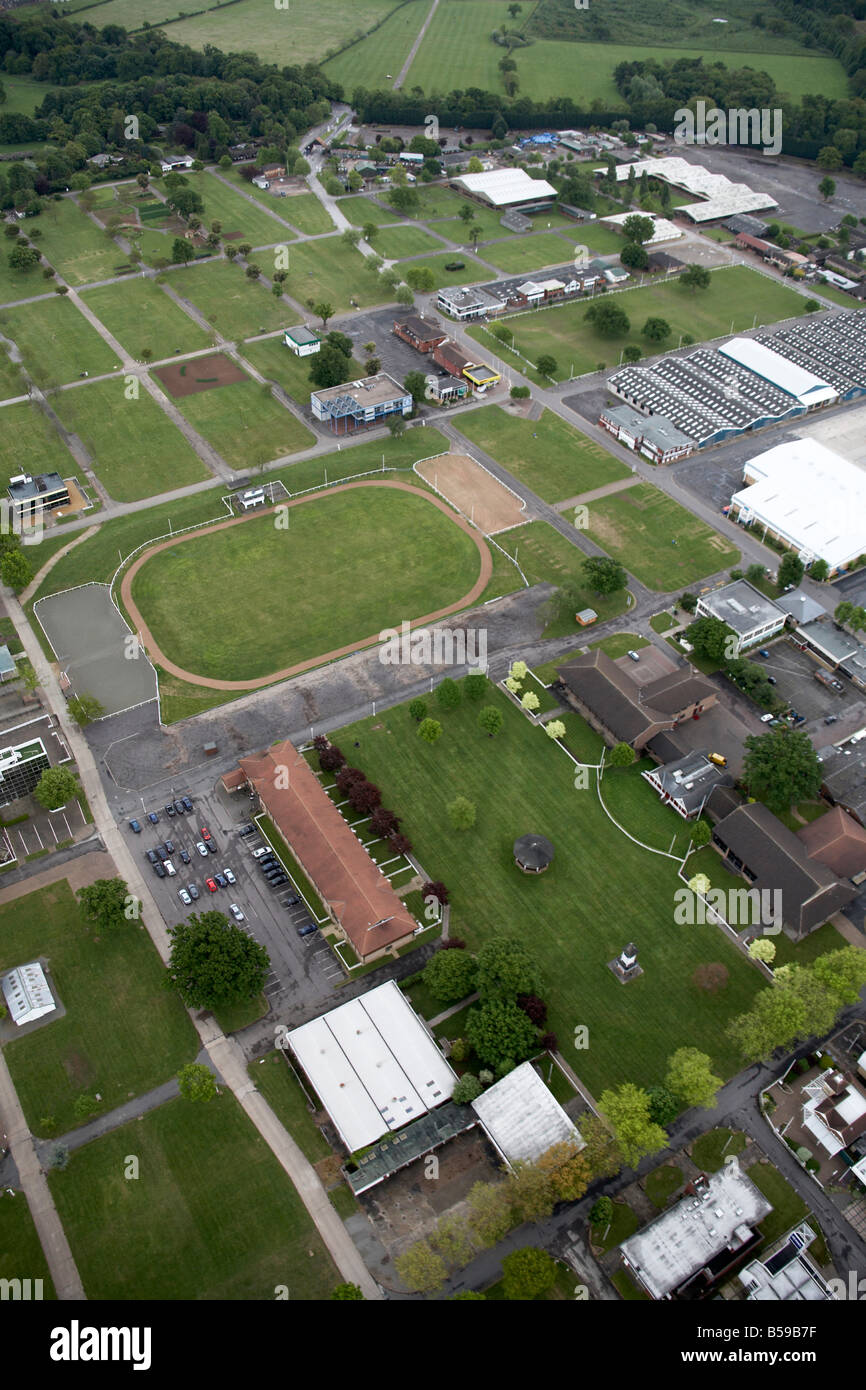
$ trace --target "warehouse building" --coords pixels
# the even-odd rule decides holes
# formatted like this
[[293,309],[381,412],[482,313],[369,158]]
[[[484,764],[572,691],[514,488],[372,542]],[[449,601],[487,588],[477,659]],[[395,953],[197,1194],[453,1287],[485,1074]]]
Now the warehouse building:
[[820,317],[806,317],[756,335],[755,341],[768,347],[788,360],[814,373],[834,388],[843,401],[866,393],[866,310],[851,310]]
[[[686,192],[696,195],[701,201],[681,206],[677,209],[677,215],[685,215],[697,223],[705,223],[742,214],[776,208],[778,202],[768,195],[755,192],[746,184],[732,182],[723,175],[713,174],[702,166],[679,157],[671,157],[644,160],[618,165],[615,170],[617,183],[627,181],[632,168],[638,180],[644,172]],[[595,170],[597,177],[606,174],[605,168]]]
[[788,360],[768,345],[745,337],[736,337],[719,347],[719,353],[763,379],[784,393],[793,397],[807,410],[834,403],[838,400],[838,391],[825,380],[807,369]]
[[487,172],[463,175],[456,178],[452,185],[479,201],[497,209],[515,208],[521,211],[540,211],[551,207],[556,197],[556,189],[544,179],[534,179],[522,168],[504,168]]

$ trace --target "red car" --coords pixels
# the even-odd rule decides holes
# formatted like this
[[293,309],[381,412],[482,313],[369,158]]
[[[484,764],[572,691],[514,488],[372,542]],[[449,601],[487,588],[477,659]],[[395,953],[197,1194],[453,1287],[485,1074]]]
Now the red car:
[[206,878],[206,885],[208,889],[211,893],[215,893],[219,890],[216,881],[212,878]]
[[202,826],[200,830],[201,835],[202,839],[206,842],[211,839],[211,834],[206,826]]

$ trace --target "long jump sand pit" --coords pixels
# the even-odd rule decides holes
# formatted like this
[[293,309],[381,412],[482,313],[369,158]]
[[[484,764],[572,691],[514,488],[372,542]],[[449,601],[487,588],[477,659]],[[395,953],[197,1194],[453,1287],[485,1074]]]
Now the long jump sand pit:
[[248,379],[236,364],[222,354],[213,354],[171,364],[154,369],[154,373],[173,397],[180,398]]
[[523,502],[478,462],[466,454],[448,453],[415,464],[415,472],[475,523],[484,534],[494,534],[520,524],[525,520]]

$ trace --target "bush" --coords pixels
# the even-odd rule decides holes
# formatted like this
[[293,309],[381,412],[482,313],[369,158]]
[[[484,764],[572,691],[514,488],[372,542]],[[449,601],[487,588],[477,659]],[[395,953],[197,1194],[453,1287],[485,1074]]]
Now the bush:
[[483,1088],[479,1078],[471,1073],[465,1073],[457,1083],[452,1094],[452,1100],[457,1104],[466,1105],[481,1095]]
[[531,391],[528,386],[516,386],[511,388],[510,395],[512,399],[525,399],[530,397]]
[[482,672],[472,672],[465,677],[462,683],[466,698],[472,701],[480,700],[487,691],[488,683],[488,677]]
[[422,980],[438,1003],[448,1004],[459,1001],[474,990],[477,976],[477,963],[474,956],[464,951],[455,950],[439,951],[434,954],[422,973]]

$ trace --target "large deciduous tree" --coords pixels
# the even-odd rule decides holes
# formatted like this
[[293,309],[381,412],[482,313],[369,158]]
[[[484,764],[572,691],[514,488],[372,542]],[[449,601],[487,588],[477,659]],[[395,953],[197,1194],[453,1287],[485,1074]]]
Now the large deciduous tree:
[[742,777],[749,794],[765,802],[773,812],[786,811],[792,803],[809,800],[817,797],[821,784],[821,766],[810,738],[803,732],[781,727],[760,735],[750,735],[745,740],[745,754]]
[[464,998],[475,989],[478,968],[476,959],[469,952],[458,950],[439,950],[434,954],[424,970],[422,978],[433,996],[439,1003],[448,1004]]
[[617,1088],[604,1091],[599,1100],[599,1109],[612,1127],[626,1164],[634,1168],[641,1158],[664,1147],[668,1138],[662,1127],[653,1121],[650,1114],[650,1099],[647,1092],[633,1083],[627,1082]]
[[268,953],[261,945],[217,911],[205,911],[200,914],[191,914],[187,921],[168,929],[172,942],[167,979],[179,992],[188,1007],[212,1009],[252,997],[261,990],[270,968]]
[[467,1019],[466,1036],[476,1054],[481,1060],[494,1066],[504,1059],[524,1060],[537,1046],[537,1033],[531,1022],[515,1003],[495,998],[470,1009]]
[[716,1094],[723,1084],[722,1078],[713,1075],[711,1059],[708,1055],[692,1047],[684,1047],[676,1050],[669,1059],[665,1085],[688,1107],[714,1108],[717,1104]]
[[81,907],[82,915],[100,931],[113,929],[124,925],[127,920],[126,910],[130,900],[127,884],[119,876],[109,879],[98,879],[77,891],[77,896]]
[[34,798],[40,805],[49,810],[59,809],[77,795],[80,787],[71,769],[61,766],[55,766],[44,771],[33,792]]
[[539,974],[535,961],[523,945],[517,939],[497,934],[484,944],[478,954],[477,986],[483,1003],[496,999],[515,1001],[517,996],[536,995],[539,985]]

